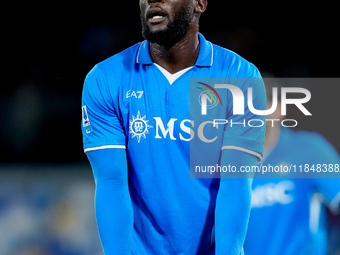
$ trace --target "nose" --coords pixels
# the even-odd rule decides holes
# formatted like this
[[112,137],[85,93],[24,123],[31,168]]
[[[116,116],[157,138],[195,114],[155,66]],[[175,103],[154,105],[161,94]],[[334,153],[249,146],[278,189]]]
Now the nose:
[[140,0],[139,4],[140,6],[141,11],[144,12],[142,11],[146,9],[144,8],[148,8],[146,7],[148,6],[159,3],[164,3],[164,0]]

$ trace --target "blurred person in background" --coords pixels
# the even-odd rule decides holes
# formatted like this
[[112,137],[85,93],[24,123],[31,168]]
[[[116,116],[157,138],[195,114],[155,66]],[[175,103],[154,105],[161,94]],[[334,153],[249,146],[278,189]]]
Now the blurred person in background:
[[[194,127],[190,118],[190,78],[221,78],[237,77],[262,78],[255,66],[234,53],[209,42],[199,32],[199,18],[206,9],[208,0],[139,0],[144,41],[135,45],[95,66],[86,77],[83,93],[82,111],[83,115],[82,127],[85,151],[91,163],[96,184],[95,206],[97,223],[103,250],[106,255],[141,254],[194,255],[223,254],[238,255],[243,254],[243,246],[249,214],[251,198],[251,179],[246,178],[234,179],[206,179],[190,178],[190,143],[192,132],[180,130],[190,130],[189,126]],[[255,129],[247,128],[233,128],[224,133],[224,128],[219,128],[220,140],[211,152],[216,159],[215,166],[221,159],[221,164],[230,164],[236,167],[255,164],[262,156],[265,131],[264,127]],[[262,83],[255,88],[254,104],[257,109],[265,109],[266,100],[264,87]],[[227,109],[225,104],[222,112],[224,118],[237,117],[233,115],[231,103]],[[246,117],[241,118],[251,118],[255,115],[245,105]],[[250,84],[244,83],[242,88],[245,92]]]
[[[245,244],[245,254],[250,255],[264,255],[268,254],[289,255],[299,254],[318,255],[327,255],[327,238],[326,205],[333,213],[339,213],[340,195],[340,178],[319,178],[318,173],[311,177],[306,178],[302,175],[290,178],[289,173],[278,173],[272,178],[262,178],[260,173],[255,175],[252,188],[252,206]],[[319,164],[328,164],[335,165],[340,163],[339,155],[335,148],[321,135],[315,132],[297,131],[281,126],[278,121],[273,126],[271,122],[267,122],[267,126],[264,155],[262,165],[280,166],[301,165],[307,164],[311,166]],[[267,95],[267,107],[272,105],[272,90],[275,86],[280,92],[281,86],[280,79],[276,78],[269,74],[264,74],[265,80]],[[281,103],[279,100],[277,109],[273,114],[268,116],[267,119],[273,119],[282,120],[281,109]]]

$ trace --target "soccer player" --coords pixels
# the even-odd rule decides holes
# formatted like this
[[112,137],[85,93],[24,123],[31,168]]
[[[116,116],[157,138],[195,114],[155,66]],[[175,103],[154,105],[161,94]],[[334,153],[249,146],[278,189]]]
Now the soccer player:
[[[199,89],[190,90],[190,78],[262,78],[256,67],[236,54],[209,42],[199,32],[199,17],[206,9],[208,0],[140,0],[142,32],[146,40],[96,65],[86,77],[83,91],[82,112],[82,125],[84,148],[92,167],[96,185],[95,206],[97,225],[105,255],[127,254],[146,255],[155,254],[176,255],[203,254],[225,254],[236,255],[243,254],[243,245],[249,216],[251,196],[251,178],[231,178],[190,178],[190,166],[193,160],[190,145],[192,141],[206,143],[210,151],[202,149],[200,155],[194,154],[196,158],[207,156],[209,161],[215,164],[228,164],[238,167],[242,165],[253,165],[262,157],[265,127],[252,129],[242,124],[256,116],[249,111],[246,102],[243,115],[233,115],[231,91],[224,89],[219,95],[220,103],[208,112],[214,112],[224,119],[233,118],[238,125],[233,128],[226,126],[213,127],[211,120],[201,123],[191,117],[190,107],[198,103]],[[256,109],[266,109],[265,87],[261,83],[254,87],[253,98]],[[245,94],[250,84],[245,82],[238,88]],[[212,94],[209,90],[214,84],[206,84],[202,89]],[[212,135],[207,129],[216,130]]]
[[[289,173],[279,173],[273,178],[256,178],[256,173],[253,182],[252,206],[245,244],[245,254],[250,255],[265,255],[273,254],[288,255],[292,254],[307,255],[327,255],[327,228],[325,213],[325,204],[333,211],[338,213],[340,208],[340,178],[317,178],[323,175],[317,172],[309,178],[289,178]],[[281,166],[300,165],[304,168],[307,163],[311,169],[319,164],[323,167],[332,168],[335,172],[336,164],[340,163],[339,155],[336,150],[324,137],[317,133],[304,131],[295,131],[277,124],[272,126],[271,122],[268,123],[265,146],[265,156],[262,165]],[[271,98],[272,87],[277,87],[280,91],[280,82],[275,78],[270,78],[265,81],[267,89],[268,105],[272,105]],[[267,119],[282,119],[280,101],[277,110]],[[304,175],[292,177],[307,177],[307,173]]]

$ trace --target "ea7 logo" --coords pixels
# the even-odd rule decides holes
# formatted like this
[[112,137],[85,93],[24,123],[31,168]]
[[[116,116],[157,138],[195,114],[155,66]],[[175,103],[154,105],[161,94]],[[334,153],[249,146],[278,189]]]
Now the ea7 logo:
[[[311,98],[311,94],[309,90],[303,88],[291,87],[282,87],[281,90],[281,115],[286,115],[287,111],[286,109],[288,104],[293,104],[301,110],[304,115],[313,115],[302,105],[308,102]],[[241,89],[235,85],[225,84],[215,84],[214,89],[227,89],[231,92],[233,100],[233,115],[244,115],[245,103],[245,98],[243,93]],[[249,110],[254,114],[259,115],[269,115],[273,113],[276,109],[278,105],[278,89],[274,87],[272,93],[272,105],[270,109],[266,110],[259,110],[254,108],[253,101],[253,88],[248,86],[247,92],[248,96],[247,101]],[[201,114],[206,116],[208,107],[207,106],[208,96],[202,97],[201,110]],[[286,97],[290,93],[297,93],[305,95],[303,98],[293,99]]]
[[134,97],[135,98],[141,98],[143,96],[144,92],[145,91],[138,91],[128,90],[126,94],[126,98]]

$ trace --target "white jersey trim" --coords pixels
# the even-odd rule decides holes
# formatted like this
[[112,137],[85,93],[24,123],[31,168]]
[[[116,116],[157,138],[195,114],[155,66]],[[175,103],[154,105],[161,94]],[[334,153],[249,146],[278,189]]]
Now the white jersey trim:
[[214,65],[213,64],[214,55],[214,51],[213,46],[211,42],[209,42],[211,46],[212,50],[212,53],[210,66]]
[[324,198],[322,194],[320,193],[314,193],[310,201],[309,216],[309,228],[311,233],[316,234],[318,233],[320,221],[321,207],[322,202]]
[[193,66],[186,68],[177,72],[173,74],[172,74],[165,69],[161,66],[155,63],[154,63],[156,67],[160,70],[167,79],[171,85],[180,77],[185,73],[190,70]]
[[107,146],[103,146],[88,148],[84,150],[85,153],[91,151],[93,151],[105,149],[126,149],[126,146],[124,145],[105,145]]
[[242,151],[255,156],[259,159],[260,162],[263,158],[261,154],[251,150],[246,149],[241,147],[235,146],[224,146],[223,145],[222,150],[229,150],[227,149]]
[[139,64],[139,58],[140,50],[145,41],[143,41],[140,45],[138,49],[137,55],[136,58],[136,63]]

